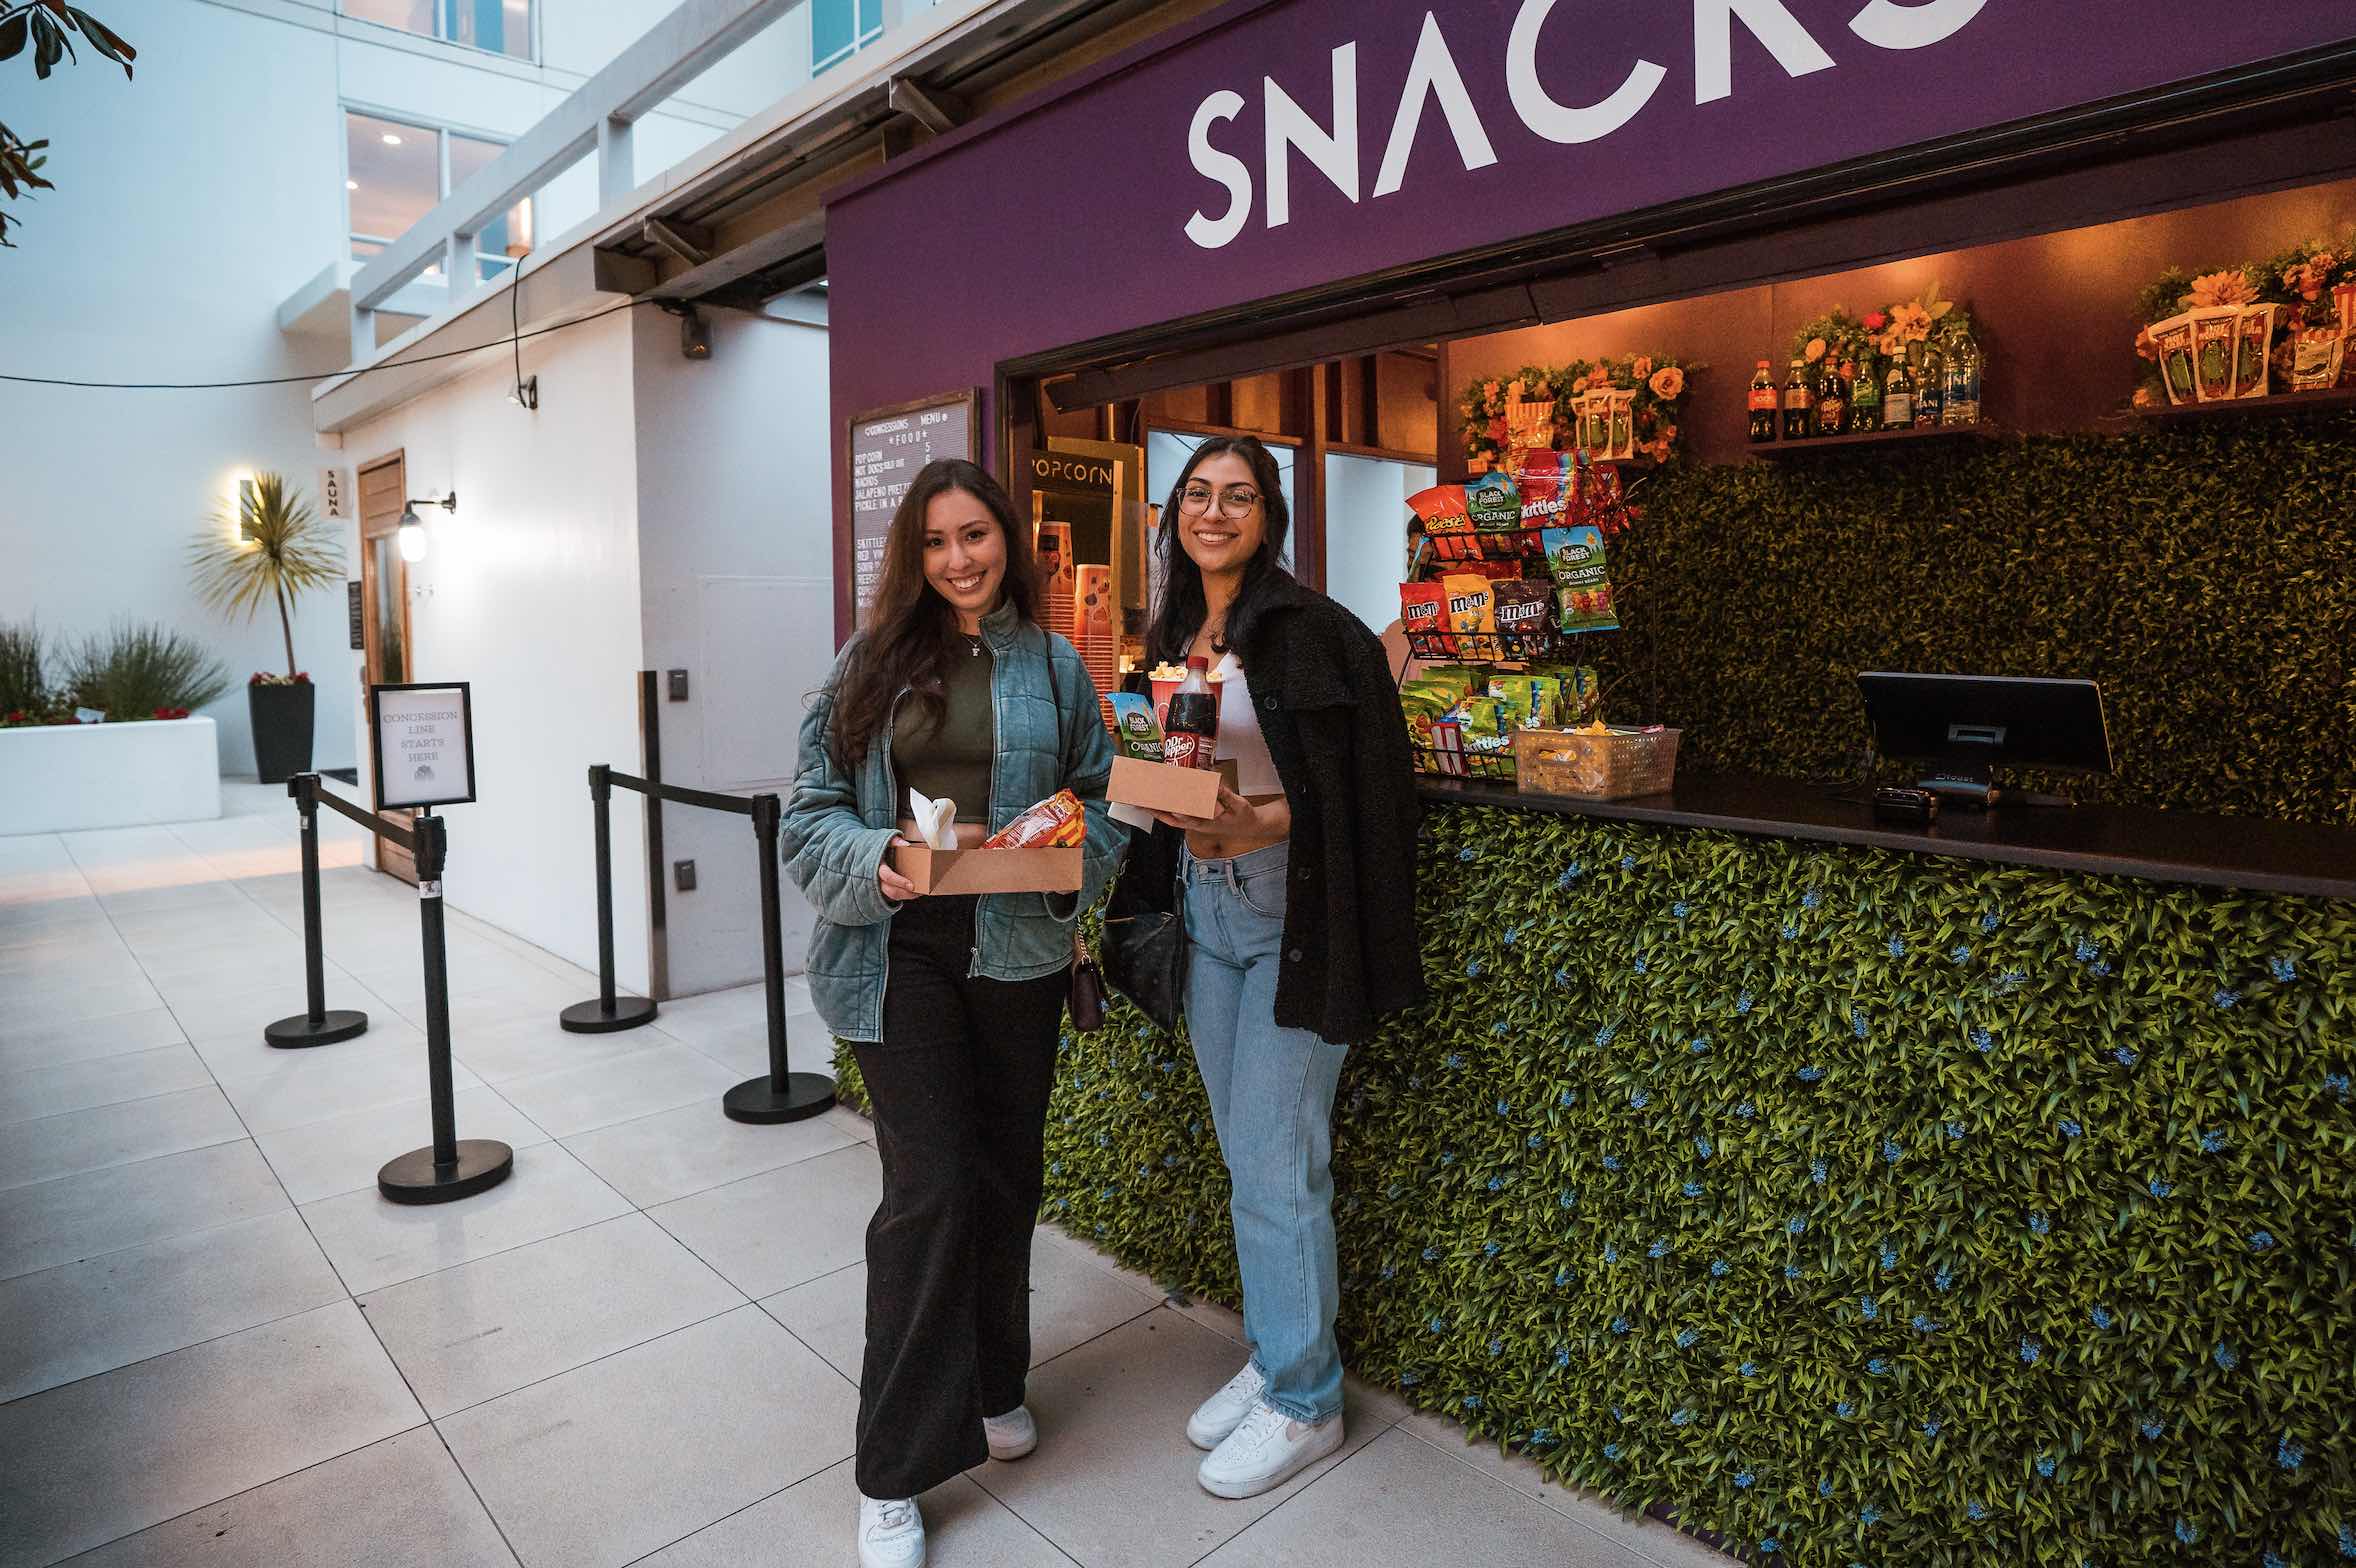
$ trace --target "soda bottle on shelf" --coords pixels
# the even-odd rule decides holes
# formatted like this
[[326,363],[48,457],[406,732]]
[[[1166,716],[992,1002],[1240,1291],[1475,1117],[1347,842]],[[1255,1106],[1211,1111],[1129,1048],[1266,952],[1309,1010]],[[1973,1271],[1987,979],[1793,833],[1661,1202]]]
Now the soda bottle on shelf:
[[1184,681],[1168,700],[1163,726],[1164,761],[1179,766],[1207,769],[1214,767],[1217,724],[1217,701],[1208,679],[1208,660],[1202,656],[1188,656]]
[[1774,441],[1777,437],[1779,398],[1771,373],[1770,361],[1761,358],[1757,363],[1749,394],[1749,440],[1755,445]]
[[1967,339],[1950,359],[1947,423],[1969,425],[1979,423],[1981,416],[1983,358],[1975,342]]
[[1783,395],[1783,414],[1781,438],[1787,441],[1798,441],[1814,433],[1814,398],[1807,379],[1804,361],[1796,357],[1792,362]]
[[1858,361],[1850,398],[1849,427],[1855,433],[1872,433],[1882,428],[1884,397],[1879,375],[1879,362],[1870,355]]
[[1945,356],[1942,350],[1926,342],[1916,383],[1914,405],[1914,426],[1918,429],[1933,428],[1942,424],[1945,401]]
[[1848,400],[1847,387],[1838,364],[1828,357],[1822,364],[1817,397],[1816,435],[1823,437],[1835,437],[1846,433]]
[[1901,353],[1894,358],[1883,393],[1881,428],[1888,430],[1910,429],[1914,421],[1914,383],[1905,354]]

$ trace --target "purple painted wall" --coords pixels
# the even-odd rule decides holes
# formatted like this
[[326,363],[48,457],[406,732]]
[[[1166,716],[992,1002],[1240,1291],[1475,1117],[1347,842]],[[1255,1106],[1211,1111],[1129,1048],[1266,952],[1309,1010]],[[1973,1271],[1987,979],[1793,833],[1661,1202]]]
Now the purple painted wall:
[[[1424,5],[1323,0],[1239,0],[1033,102],[971,125],[833,196],[827,211],[834,416],[955,387],[991,385],[998,362],[1067,344],[2131,93],[2356,37],[2346,4],[2234,7],[2228,28],[2211,0],[1528,0],[1434,0]],[[1348,45],[1357,116],[1355,171],[1354,203],[1299,149],[1288,152],[1289,216],[1270,227],[1266,77],[1321,131],[1335,129],[1335,51]],[[1419,43],[1438,31],[1478,130],[1425,96],[1397,189],[1375,195]],[[1540,135],[1547,108],[1511,85],[1517,23],[1535,86],[1558,106],[1581,107],[1652,86],[1648,100],[1614,131],[1571,144]],[[1190,132],[1206,99],[1224,89],[1242,101],[1204,135],[1250,183],[1249,213],[1229,240],[1208,248],[1187,231],[1230,215],[1232,192],[1190,156]],[[1709,60],[1722,38],[1727,93],[1710,101]],[[1916,47],[1871,43],[1851,23],[1890,42],[1910,28]]]

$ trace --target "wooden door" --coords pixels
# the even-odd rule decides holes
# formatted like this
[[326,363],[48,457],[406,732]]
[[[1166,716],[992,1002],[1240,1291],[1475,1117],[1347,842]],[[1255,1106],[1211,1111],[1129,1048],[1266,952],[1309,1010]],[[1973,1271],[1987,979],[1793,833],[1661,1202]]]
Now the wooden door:
[[[397,452],[359,469],[358,481],[362,576],[364,664],[361,685],[410,682],[413,665],[406,565],[398,551],[397,528],[406,503],[404,454]],[[412,852],[379,835],[376,845],[377,869],[413,885],[417,880]],[[409,811],[383,811],[386,819],[406,825],[415,819]],[[375,738],[371,732],[360,762],[365,773]]]

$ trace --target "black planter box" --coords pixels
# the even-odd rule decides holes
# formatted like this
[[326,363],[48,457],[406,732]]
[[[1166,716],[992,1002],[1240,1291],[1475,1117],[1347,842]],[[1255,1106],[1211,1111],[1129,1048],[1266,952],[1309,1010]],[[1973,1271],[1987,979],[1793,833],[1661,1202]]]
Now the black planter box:
[[263,783],[276,783],[309,769],[312,755],[316,688],[309,681],[290,684],[248,684],[249,714],[258,780]]

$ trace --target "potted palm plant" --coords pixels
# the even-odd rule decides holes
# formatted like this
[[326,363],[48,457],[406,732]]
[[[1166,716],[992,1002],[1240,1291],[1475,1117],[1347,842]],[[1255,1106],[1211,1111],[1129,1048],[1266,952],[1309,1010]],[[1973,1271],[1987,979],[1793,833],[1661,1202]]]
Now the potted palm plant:
[[191,547],[190,558],[199,599],[225,616],[251,619],[266,600],[276,603],[286,648],[287,673],[256,672],[248,683],[249,711],[258,779],[277,783],[310,767],[316,694],[307,674],[298,668],[291,635],[292,601],[303,592],[343,581],[343,556],[331,524],[322,521],[279,474],[263,472],[241,487],[236,504],[222,507]]

